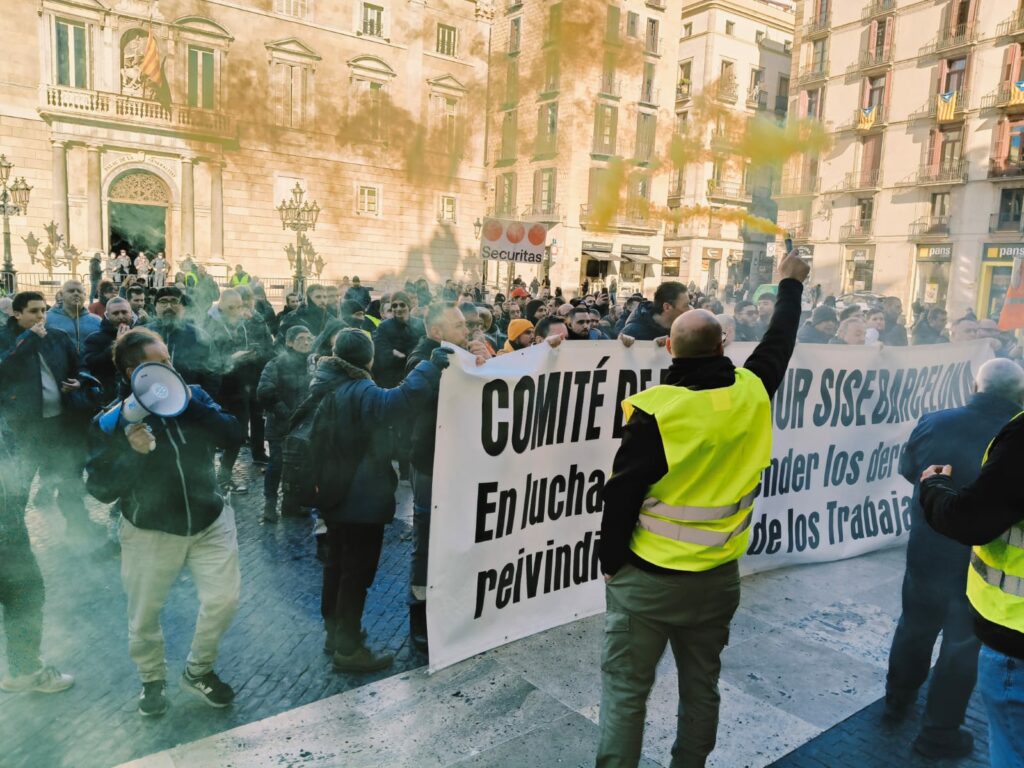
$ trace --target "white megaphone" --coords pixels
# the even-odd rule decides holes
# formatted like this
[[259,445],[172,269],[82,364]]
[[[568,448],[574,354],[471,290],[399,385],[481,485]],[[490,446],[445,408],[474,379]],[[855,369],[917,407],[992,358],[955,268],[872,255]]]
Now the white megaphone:
[[131,378],[132,395],[108,409],[98,418],[101,431],[111,435],[118,427],[123,428],[141,421],[151,414],[170,419],[186,411],[191,398],[191,390],[178,372],[168,365],[157,362],[148,362],[136,367]]

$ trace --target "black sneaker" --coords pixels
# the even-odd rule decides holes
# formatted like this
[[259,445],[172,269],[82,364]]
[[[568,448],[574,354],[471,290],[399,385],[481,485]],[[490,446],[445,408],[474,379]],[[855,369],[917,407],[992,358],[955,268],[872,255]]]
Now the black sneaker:
[[162,715],[168,710],[168,703],[165,693],[165,681],[155,681],[143,684],[143,689],[140,695],[138,710],[139,714],[145,717],[153,717]]
[[925,728],[915,740],[913,744],[914,751],[926,757],[933,759],[954,758],[964,758],[973,753],[974,743],[972,734],[964,729],[929,729]]
[[186,670],[183,674],[181,680],[181,686],[183,690],[196,696],[211,706],[219,708],[227,707],[233,702],[235,695],[233,690],[230,686],[219,679],[215,672],[211,671],[203,675],[194,677]]
[[394,663],[394,657],[390,654],[379,654],[364,646],[360,646],[357,650],[350,654],[343,654],[339,652],[335,652],[332,657],[333,669],[338,672],[361,673],[367,673],[386,669]]

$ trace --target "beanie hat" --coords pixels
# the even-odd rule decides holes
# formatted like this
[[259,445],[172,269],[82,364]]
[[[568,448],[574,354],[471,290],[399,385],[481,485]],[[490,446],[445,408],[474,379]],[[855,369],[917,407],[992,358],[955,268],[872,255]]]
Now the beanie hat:
[[333,348],[334,356],[351,364],[364,369],[369,369],[374,356],[374,347],[371,338],[363,331],[359,329],[348,328],[340,331],[335,340]]
[[534,329],[534,325],[528,320],[520,318],[510,321],[508,328],[508,339],[511,341],[520,337],[523,333]]
[[838,318],[835,310],[828,306],[822,305],[815,308],[811,316],[811,324],[815,325],[826,322],[837,322]]
[[170,297],[182,299],[183,293],[180,289],[174,286],[168,286],[158,289],[155,295],[155,301],[165,297]]
[[297,337],[303,333],[311,333],[308,328],[304,325],[299,324],[291,327],[287,330],[285,339],[287,343],[292,343]]
[[347,299],[340,304],[340,313],[341,317],[350,317],[359,312],[365,312],[365,308],[358,301]]

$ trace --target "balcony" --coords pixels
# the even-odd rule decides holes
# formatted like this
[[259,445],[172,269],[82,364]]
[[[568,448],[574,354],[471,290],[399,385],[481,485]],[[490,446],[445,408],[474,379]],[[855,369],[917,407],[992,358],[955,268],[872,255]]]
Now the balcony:
[[988,175],[989,179],[1004,178],[1018,178],[1024,176],[1024,159],[1015,159],[1007,157],[991,160]]
[[997,36],[1002,37],[1015,37],[1024,35],[1024,7],[1019,11],[1014,13],[1004,21],[999,24],[997,28]]
[[1004,109],[1008,111],[1020,111],[1024,110],[1024,91],[1017,87],[1015,82],[1001,84],[997,91],[983,98],[981,108],[987,108]]
[[614,98],[621,98],[621,82],[617,77],[605,75],[600,78],[599,87],[599,95]]
[[45,118],[60,118],[77,117],[111,124],[115,127],[123,127],[127,124],[158,132],[166,132],[198,139],[233,140],[237,135],[235,120],[220,112],[173,104],[166,110],[159,102],[124,95],[52,85],[44,87],[39,112]]
[[645,4],[653,9],[658,10],[665,10],[666,8],[665,0],[645,0]]
[[946,185],[967,183],[967,164],[965,160],[958,160],[920,166],[915,176],[915,185]]
[[675,94],[675,99],[677,107],[690,101],[692,97],[692,87],[690,82],[685,81],[681,81],[677,83]]
[[845,130],[852,130],[865,132],[886,126],[888,117],[887,110],[885,105],[874,105],[874,111],[869,115],[865,115],[863,109],[858,109],[854,111],[851,122],[845,126]]
[[708,181],[708,186],[707,197],[709,201],[730,203],[737,204],[748,204],[752,202],[752,196],[751,192],[743,183],[737,182],[730,182],[713,179]]
[[642,84],[638,103],[645,106],[651,106],[656,107],[659,105],[660,95],[660,90],[649,86],[645,88]]
[[806,67],[801,70],[798,75],[795,83],[796,87],[802,87],[820,81],[824,81],[828,79],[829,67],[829,62],[817,62]]
[[614,230],[644,234],[654,234],[660,229],[660,223],[646,211],[639,208],[619,210],[612,214],[606,222],[600,222],[594,214],[590,205],[580,205],[580,225],[582,229],[597,230]]
[[941,31],[933,44],[932,51],[937,54],[944,53],[971,46],[976,42],[978,36],[976,23],[972,22],[953,26]]
[[680,207],[682,198],[684,193],[684,186],[678,173],[670,179],[667,198],[667,205],[671,208],[676,208]]
[[889,68],[893,64],[894,56],[892,45],[889,47],[874,51],[865,51],[861,53],[856,64],[847,69],[847,73],[852,74],[858,72],[866,73]]
[[799,222],[787,227],[786,231],[795,243],[805,243],[811,239],[811,232],[812,230],[810,222]]
[[759,86],[752,86],[748,91],[746,101],[747,107],[763,111],[768,109],[768,92]]
[[710,141],[712,149],[730,149],[744,140],[744,133],[742,130],[726,128],[717,128],[712,131]]
[[841,227],[838,239],[842,242],[856,242],[869,240],[872,236],[873,222],[869,219],[865,219],[860,221],[846,224]]
[[910,224],[908,232],[910,238],[919,240],[928,239],[944,239],[949,237],[950,233],[950,216],[930,216],[924,217]]
[[881,173],[880,169],[871,169],[852,172],[846,174],[843,181],[837,189],[841,192],[846,192],[869,191],[881,189]]
[[989,233],[995,234],[997,233],[1017,235],[1022,234],[1022,224],[1024,224],[1024,220],[1019,212],[1015,213],[1004,212],[990,214]]
[[[923,106],[917,112],[910,115],[910,119],[936,119],[938,114],[937,110],[940,97],[939,93],[933,93],[929,98],[928,102]],[[957,90],[956,103],[952,116],[954,120],[962,120],[969,108],[970,102],[970,93],[965,89]]]
[[730,103],[735,103],[738,99],[738,86],[735,79],[722,79],[714,88],[714,97],[719,101]]
[[892,13],[896,10],[896,4],[895,0],[871,0],[865,7],[861,17],[865,20],[871,20],[876,17]]
[[826,12],[814,17],[804,26],[803,35],[805,39],[810,39],[824,36],[828,34],[831,24],[830,13]]
[[775,195],[776,198],[814,196],[819,191],[820,181],[818,177],[807,174],[801,175],[784,175],[777,184]]
[[541,202],[532,204],[523,209],[521,216],[521,221],[537,222],[541,223],[554,224],[561,223],[563,220],[560,209],[560,204],[551,202],[546,203]]

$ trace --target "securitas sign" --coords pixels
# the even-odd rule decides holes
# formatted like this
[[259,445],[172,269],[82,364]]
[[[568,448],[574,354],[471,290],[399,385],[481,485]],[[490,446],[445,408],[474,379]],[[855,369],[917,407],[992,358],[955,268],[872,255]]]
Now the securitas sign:
[[531,264],[540,264],[544,261],[547,227],[540,223],[526,223],[515,221],[487,218],[484,222],[481,232],[480,257],[484,259]]

